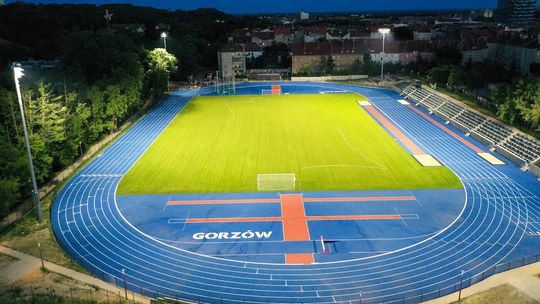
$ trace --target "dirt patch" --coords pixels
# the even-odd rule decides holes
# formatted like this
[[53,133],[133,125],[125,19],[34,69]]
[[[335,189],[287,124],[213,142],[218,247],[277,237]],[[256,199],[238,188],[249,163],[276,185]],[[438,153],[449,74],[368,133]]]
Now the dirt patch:
[[52,200],[51,195],[42,200],[43,220],[40,222],[36,220],[35,210],[25,216],[12,228],[0,237],[0,244],[5,246],[22,252],[39,258],[39,253],[38,242],[40,243],[44,259],[63,266],[88,274],[89,272],[68,257],[58,244],[51,229],[49,211]]
[[[522,293],[514,287],[508,284],[502,285],[483,292],[467,297],[462,300],[462,303],[469,304],[540,304],[539,302]],[[452,303],[458,303],[457,301]]]
[[0,269],[2,269],[6,267],[11,263],[15,261],[17,261],[17,259],[13,257],[1,254],[0,255]]

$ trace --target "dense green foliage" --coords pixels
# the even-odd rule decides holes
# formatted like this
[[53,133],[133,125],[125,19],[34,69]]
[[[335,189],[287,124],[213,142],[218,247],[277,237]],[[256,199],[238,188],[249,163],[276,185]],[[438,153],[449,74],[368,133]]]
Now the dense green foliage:
[[527,77],[518,79],[508,84],[504,84],[499,86],[493,95],[493,101],[497,107],[497,114],[499,118],[511,124],[522,128],[529,131],[535,135],[540,137],[540,79],[531,77]]
[[[492,62],[484,62],[480,63],[470,63],[463,66],[446,64],[436,66],[427,72],[427,77],[430,82],[445,86],[451,90],[470,97],[480,107],[490,112],[506,123],[519,128],[535,136],[540,136],[540,79],[530,76],[516,77],[516,71],[508,70],[499,65]],[[490,84],[496,85],[496,89],[491,92],[487,89]],[[478,92],[484,91],[483,96]]]
[[[139,7],[128,4],[88,5],[54,4],[50,5],[22,3],[14,3],[0,7],[0,68],[4,67],[9,61],[25,59],[29,57],[36,59],[53,59],[59,57],[71,33],[77,30],[94,32],[108,27],[104,16],[106,8],[113,14],[110,27],[130,35],[131,39],[149,49],[164,46],[159,34],[164,31],[168,32],[167,50],[178,58],[183,65],[171,78],[175,80],[185,80],[191,75],[203,74],[209,71],[214,71],[217,64],[216,53],[219,47],[225,44],[230,33],[235,29],[244,27],[255,28],[268,26],[269,21],[252,16],[231,16],[213,9],[200,9],[193,11],[175,11],[163,10],[147,7]],[[125,25],[141,25],[144,29],[144,34],[127,30]]]
[[280,68],[287,68],[291,67],[292,61],[291,54],[287,45],[283,43],[277,43],[272,45],[264,47],[262,56],[259,57],[252,60],[248,59],[246,63],[247,63],[247,68],[252,69]]
[[404,189],[435,188],[461,188],[461,183],[449,169],[444,167],[432,168],[423,167],[394,140],[373,118],[358,105],[359,95],[320,95],[307,95],[200,97],[189,103],[122,180],[118,191],[122,194],[177,193],[246,192],[257,191],[257,175],[272,173],[295,173],[297,179],[296,190]]
[[484,62],[480,63],[469,63],[464,66],[447,64],[438,65],[427,72],[427,78],[432,81],[442,84],[446,84],[450,87],[464,87],[472,91],[483,88],[492,83],[498,83],[506,81],[510,76],[508,71],[501,66],[491,62]]
[[[71,164],[90,146],[117,129],[128,117],[140,109],[146,100],[160,100],[167,88],[167,78],[181,69],[175,56],[162,49],[150,51],[158,43],[146,35],[160,34],[153,30],[162,11],[129,6],[110,6],[119,11],[115,16],[128,22],[147,24],[148,31],[142,36],[113,26],[108,28],[102,16],[104,8],[90,5],[37,5],[16,3],[0,7],[0,36],[7,39],[6,57],[1,56],[0,68],[4,68],[7,61],[25,59],[28,55],[38,59],[59,58],[60,65],[51,69],[26,68],[24,77],[20,79],[27,123],[38,184],[43,185],[56,173]],[[20,112],[11,70],[5,69],[0,74],[0,217],[4,215],[23,198],[27,198],[30,192],[28,166],[24,144]],[[215,23],[201,17],[207,13],[211,16],[227,16],[215,11],[189,14],[184,12],[168,13],[170,22],[184,18],[191,20],[198,14],[200,20],[192,22],[213,39],[220,39],[208,29],[201,29],[204,22]],[[18,54],[19,48],[27,51]]]
[[401,26],[403,27],[397,27],[393,29],[393,34],[395,39],[399,41],[405,41],[412,40],[414,39],[414,35],[413,31],[410,27],[406,26]]
[[[167,89],[167,80],[182,81],[215,69],[217,62],[216,50],[226,42],[233,29],[244,27],[266,27],[269,21],[253,17],[235,17],[210,8],[193,11],[171,11],[121,4],[106,5],[38,4],[16,2],[0,7],[0,217],[4,216],[13,206],[29,195],[29,176],[20,116],[12,75],[8,68],[10,62],[31,59],[60,59],[60,66],[52,69],[28,68],[21,82],[33,154],[39,185],[43,185],[57,172],[69,165],[90,146],[116,129],[128,117],[141,108],[145,100],[158,101]],[[272,60],[283,54],[282,46],[267,48],[265,60]],[[161,32],[167,32],[167,50],[152,50],[163,45]],[[114,15],[109,23],[104,16],[106,8]],[[284,58],[284,65],[290,59]]]
[[155,100],[160,100],[163,96],[163,92],[168,91],[168,74],[173,73],[177,70],[177,59],[172,55],[168,53],[165,49],[158,48],[148,52],[148,69],[147,73],[152,91],[151,93]]

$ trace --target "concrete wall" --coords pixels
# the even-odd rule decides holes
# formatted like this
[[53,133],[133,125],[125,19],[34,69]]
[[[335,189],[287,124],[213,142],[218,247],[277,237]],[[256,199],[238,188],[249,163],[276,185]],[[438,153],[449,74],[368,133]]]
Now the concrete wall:
[[291,81],[304,82],[316,82],[335,81],[339,81],[354,80],[365,79],[369,77],[366,75],[346,75],[344,76],[331,76],[309,77],[291,77]]
[[540,164],[531,164],[529,167],[529,171],[538,177],[540,177]]
[[372,53],[374,54],[370,54],[371,60],[376,63],[380,63],[381,61],[381,57],[384,61],[384,63],[394,63],[396,64],[400,62],[400,54],[398,53],[387,53],[383,54],[377,53]]
[[[292,58],[292,74],[296,73],[304,67],[309,67],[313,73],[317,73],[321,72],[321,57],[327,57],[327,55],[294,55]],[[350,68],[354,62],[358,60],[363,63],[363,54],[336,54],[332,56],[334,61],[336,70],[342,70]]]
[[515,155],[509,151],[502,147],[497,146],[496,148],[496,152],[497,152],[513,162],[518,165],[521,166],[525,164],[525,161]]

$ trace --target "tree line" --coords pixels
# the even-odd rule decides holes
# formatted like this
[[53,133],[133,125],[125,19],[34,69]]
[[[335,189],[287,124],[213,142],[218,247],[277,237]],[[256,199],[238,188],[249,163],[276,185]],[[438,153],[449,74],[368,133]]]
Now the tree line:
[[[26,116],[38,182],[41,186],[57,172],[69,165],[93,144],[112,132],[147,101],[158,102],[167,90],[167,79],[183,81],[208,71],[215,71],[218,47],[226,43],[228,35],[234,28],[249,27],[267,27],[269,21],[250,16],[232,16],[213,9],[200,9],[193,11],[172,11],[122,4],[101,5],[39,4],[16,2],[0,7],[0,217],[6,215],[13,206],[30,195],[29,175],[20,118],[12,73],[9,69],[8,63],[29,59],[60,59],[60,66],[52,69],[28,69],[21,81]],[[161,32],[167,32],[167,50],[162,49]],[[106,8],[113,16],[109,23],[104,16]],[[133,26],[142,27],[143,31],[133,30]]]
[[[27,69],[20,81],[27,123],[38,183],[42,184],[49,180],[53,175],[75,161],[90,146],[117,129],[128,117],[141,108],[146,101],[159,101],[167,90],[167,78],[170,72],[175,72],[178,66],[176,58],[163,49],[146,50],[143,46],[135,43],[129,36],[107,29],[100,29],[95,31],[74,31],[68,35],[61,52],[61,66],[51,70]],[[6,215],[13,206],[30,193],[27,160],[25,152],[21,119],[11,71],[5,71],[0,89],[0,165],[0,216]]]

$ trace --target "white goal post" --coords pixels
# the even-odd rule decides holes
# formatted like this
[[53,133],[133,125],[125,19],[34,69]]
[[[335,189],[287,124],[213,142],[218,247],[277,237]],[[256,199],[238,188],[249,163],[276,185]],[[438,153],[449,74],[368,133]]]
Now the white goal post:
[[272,191],[291,190],[295,190],[296,186],[296,178],[294,173],[288,173],[284,174],[257,174],[257,183],[258,191]]
[[261,91],[261,95],[272,95],[274,94],[273,90],[269,89],[262,89]]
[[271,89],[262,89],[261,91],[261,95],[282,95],[282,92],[281,85],[273,85],[272,84]]

